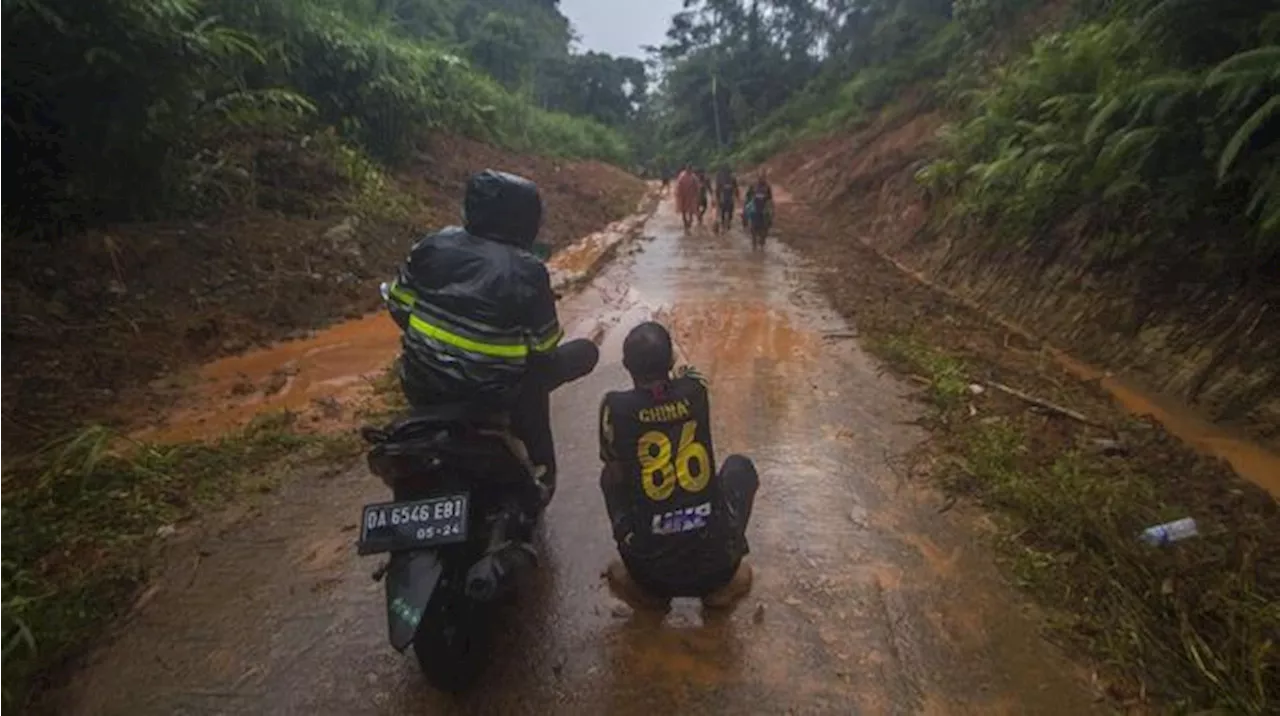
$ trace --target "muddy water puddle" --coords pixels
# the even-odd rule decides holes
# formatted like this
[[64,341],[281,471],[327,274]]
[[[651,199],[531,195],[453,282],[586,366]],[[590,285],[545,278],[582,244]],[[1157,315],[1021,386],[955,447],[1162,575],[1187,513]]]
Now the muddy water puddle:
[[179,397],[174,408],[162,416],[160,424],[135,431],[135,437],[163,441],[172,441],[211,438],[244,426],[263,413],[286,410],[309,415],[311,425],[321,428],[352,419],[352,408],[368,398],[378,377],[385,372],[399,349],[399,331],[393,321],[383,314],[343,322],[305,339],[293,340],[202,366]]
[[1138,388],[1123,378],[1079,361],[1055,349],[1052,354],[1067,371],[1084,380],[1095,381],[1131,414],[1151,417],[1162,425],[1168,432],[1201,452],[1227,461],[1238,475],[1260,486],[1276,498],[1280,500],[1280,456],[1255,442],[1209,420],[1190,408],[1164,396]]

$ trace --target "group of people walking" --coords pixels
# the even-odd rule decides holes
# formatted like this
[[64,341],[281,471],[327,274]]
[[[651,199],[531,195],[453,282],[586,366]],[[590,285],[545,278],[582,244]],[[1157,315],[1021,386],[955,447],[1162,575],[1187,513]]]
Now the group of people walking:
[[717,210],[713,228],[717,231],[727,231],[732,225],[735,209],[740,196],[743,202],[741,218],[743,229],[747,229],[751,221],[760,220],[771,223],[773,203],[772,190],[764,170],[760,170],[755,180],[744,189],[740,189],[737,179],[728,168],[722,167],[717,173],[713,183],[704,170],[686,165],[676,178],[675,191],[677,207],[687,231],[695,224],[701,226],[708,209],[714,204]]

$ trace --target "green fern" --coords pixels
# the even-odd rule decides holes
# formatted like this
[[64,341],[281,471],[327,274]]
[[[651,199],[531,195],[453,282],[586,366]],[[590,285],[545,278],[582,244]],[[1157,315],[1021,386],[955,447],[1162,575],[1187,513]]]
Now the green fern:
[[1170,35],[1184,31],[1200,22],[1211,23],[1216,20],[1221,0],[1162,0],[1154,5],[1142,18],[1138,26],[1138,37],[1143,40],[1158,43]]
[[[17,653],[21,649],[29,653],[35,653],[37,647],[34,636],[24,621],[14,616],[12,628],[7,631],[4,637],[3,654],[3,662],[8,663]],[[6,600],[6,610],[12,605]]]
[[[1121,97],[1112,97],[1095,113],[1085,130],[1084,142],[1089,145],[1093,145],[1103,134],[1103,130],[1111,121],[1125,106],[1125,100]],[[1099,102],[1104,98],[1099,97]]]
[[1214,67],[1204,79],[1204,86],[1215,87],[1224,83],[1238,81],[1243,77],[1249,78],[1253,81],[1280,80],[1280,45],[1270,45],[1256,48],[1236,54]]
[[1225,177],[1243,149],[1257,132],[1268,122],[1280,115],[1280,95],[1273,95],[1268,101],[1261,106],[1240,125],[1227,143],[1219,158],[1217,167],[1218,179]]

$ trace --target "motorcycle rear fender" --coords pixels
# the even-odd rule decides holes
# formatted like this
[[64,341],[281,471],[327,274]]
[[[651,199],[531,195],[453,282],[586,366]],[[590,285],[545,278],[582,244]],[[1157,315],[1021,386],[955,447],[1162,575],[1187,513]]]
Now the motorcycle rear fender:
[[391,645],[398,651],[403,651],[413,640],[425,610],[439,582],[444,566],[436,550],[417,550],[393,553],[385,575],[385,587],[388,622],[388,634]]

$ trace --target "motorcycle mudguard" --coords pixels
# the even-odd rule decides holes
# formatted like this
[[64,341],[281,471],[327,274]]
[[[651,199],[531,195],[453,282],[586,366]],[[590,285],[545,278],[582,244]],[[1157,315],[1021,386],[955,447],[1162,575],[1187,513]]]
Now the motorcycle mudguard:
[[393,553],[385,575],[385,587],[388,622],[388,634],[391,645],[398,651],[403,651],[412,642],[427,606],[443,572],[443,564],[435,550],[420,550]]

